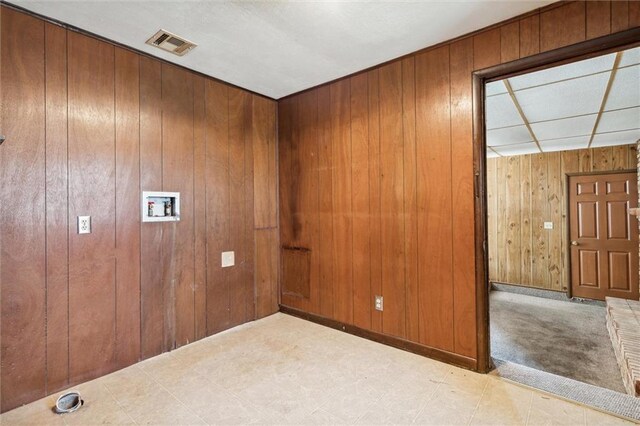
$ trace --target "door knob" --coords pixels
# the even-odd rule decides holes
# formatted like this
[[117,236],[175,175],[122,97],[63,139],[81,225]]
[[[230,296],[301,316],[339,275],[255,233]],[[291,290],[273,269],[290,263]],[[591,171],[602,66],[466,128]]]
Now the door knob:
[[577,246],[579,245],[577,241],[573,240],[575,241],[571,241],[571,245],[573,246]]

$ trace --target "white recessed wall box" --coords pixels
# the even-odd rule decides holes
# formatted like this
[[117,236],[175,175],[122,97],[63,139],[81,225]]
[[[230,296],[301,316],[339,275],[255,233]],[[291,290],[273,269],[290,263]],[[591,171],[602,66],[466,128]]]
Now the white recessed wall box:
[[180,192],[166,192],[144,191],[142,194],[141,208],[142,218],[142,222],[165,222],[180,221]]

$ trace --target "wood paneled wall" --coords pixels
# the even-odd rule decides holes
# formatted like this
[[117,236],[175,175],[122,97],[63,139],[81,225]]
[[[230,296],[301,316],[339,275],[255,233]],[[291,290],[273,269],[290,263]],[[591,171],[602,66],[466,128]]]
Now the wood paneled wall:
[[[308,298],[283,287],[281,304],[375,332],[404,339],[457,356],[472,367],[477,357],[476,290],[475,273],[472,114],[471,72],[640,25],[639,2],[563,2],[538,10],[473,35],[418,52],[367,71],[279,100],[280,212],[282,253],[292,248],[309,251]],[[374,295],[384,296],[384,312],[373,310]],[[283,283],[300,278],[283,276]]]
[[[566,291],[569,284],[567,257],[568,248],[566,174],[571,173],[637,169],[636,145],[609,147],[487,159],[487,174],[489,270],[490,281],[561,291]],[[543,222],[552,222],[554,227],[551,231],[543,228]]]
[[[7,139],[0,147],[1,211],[1,361],[2,411],[242,323],[277,312],[278,238],[276,192],[276,102],[31,17],[1,6],[2,133]],[[140,223],[141,190],[165,190],[181,192],[181,220],[177,223]],[[92,234],[77,235],[76,216],[92,216]],[[235,250],[236,267],[220,268],[220,253]]]

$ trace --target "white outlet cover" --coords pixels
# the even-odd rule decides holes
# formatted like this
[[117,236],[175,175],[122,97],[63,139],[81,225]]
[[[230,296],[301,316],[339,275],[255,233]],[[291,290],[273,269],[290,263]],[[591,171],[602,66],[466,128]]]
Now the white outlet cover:
[[77,218],[78,234],[90,234],[91,232],[91,216],[78,216]]
[[230,267],[235,265],[235,255],[234,251],[229,251],[227,252],[222,252],[221,257],[221,266],[224,267]]
[[553,223],[554,222],[544,222],[544,229],[546,229],[550,230],[554,228]]

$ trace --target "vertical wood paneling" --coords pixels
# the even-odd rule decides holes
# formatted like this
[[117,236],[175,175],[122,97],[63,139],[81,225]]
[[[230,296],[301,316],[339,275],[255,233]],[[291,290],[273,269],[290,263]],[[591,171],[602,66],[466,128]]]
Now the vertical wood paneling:
[[381,240],[382,272],[382,295],[384,299],[384,310],[382,316],[382,331],[387,334],[402,337],[406,336],[405,296],[404,231],[403,166],[404,156],[402,108],[402,62],[395,62],[379,69],[379,74],[380,166]]
[[501,223],[501,229],[504,229],[504,241],[506,248],[505,269],[509,282],[520,282],[521,261],[520,240],[520,192],[519,192],[521,180],[520,173],[520,162],[521,156],[513,156],[507,158],[504,178],[505,200],[507,208],[504,211],[504,217],[505,221]]
[[[369,138],[369,174],[370,228],[370,263],[371,297],[373,298],[377,295],[382,295],[382,262],[381,231],[381,204],[380,127],[379,92],[379,71],[375,69],[367,73],[369,92],[368,106],[369,128],[368,132]],[[382,312],[372,309],[371,320],[371,329],[378,332],[382,332]]]
[[179,192],[181,197],[180,214],[180,222],[162,223],[164,258],[163,286],[165,291],[165,340],[170,348],[181,346],[195,340],[194,315],[194,242],[193,238],[194,216],[193,188],[194,184],[194,126],[193,80],[188,72],[171,65],[162,64],[162,112],[163,191]]
[[369,193],[369,177],[368,96],[368,79],[365,73],[350,78],[351,94],[350,114],[351,128],[351,150],[352,188],[362,188],[362,191],[352,191],[353,233],[353,323],[357,326],[367,329],[371,327],[371,310],[373,298],[371,297],[370,268]]
[[[115,218],[115,170],[114,47],[107,44],[70,31],[68,37],[69,167],[69,253],[70,257],[69,274],[69,360],[71,380],[77,383],[111,371],[115,368],[116,305]],[[76,234],[76,218],[81,215],[90,215],[92,232],[84,235]]]
[[501,62],[503,63],[518,59],[520,58],[520,38],[519,34],[520,30],[520,21],[516,21],[500,27],[501,35]]
[[256,317],[261,318],[272,314],[278,311],[277,296],[277,269],[278,265],[277,260],[277,230],[275,229],[264,228],[256,231],[255,235],[256,241],[255,259],[256,303]]
[[228,274],[230,294],[230,300],[229,304],[231,325],[235,326],[244,322],[247,314],[246,307],[247,290],[246,285],[246,277],[243,270],[247,255],[245,228],[246,217],[245,194],[247,190],[245,163],[245,124],[248,120],[247,109],[250,95],[236,88],[229,88],[229,216],[229,245],[227,249],[235,252],[235,266],[228,268]]
[[46,277],[45,164],[45,70],[44,62],[45,42],[44,23],[31,17],[3,8],[1,18],[2,100],[1,104],[3,132],[7,139],[0,148],[1,211],[0,232],[3,240],[0,249],[0,269],[2,313],[2,334],[1,345],[2,369],[0,373],[2,381],[1,410],[5,411],[21,404],[44,396],[46,389],[46,363],[45,316],[47,309],[45,295]]
[[539,53],[540,49],[540,40],[539,36],[540,24],[539,26],[540,20],[539,14],[535,14],[525,18],[524,18],[519,21],[520,25],[520,37],[519,35],[520,50],[519,48],[521,58],[533,55]]
[[415,82],[415,60],[412,56],[402,61],[403,107],[403,132],[404,148],[403,169],[404,209],[405,287],[406,291],[405,302],[407,338],[414,341],[419,339],[420,328],[419,315],[419,302],[418,262],[417,177],[416,134],[416,105]]
[[418,264],[420,300],[420,323],[427,325],[420,328],[420,341],[430,346],[453,352],[453,312],[452,227],[451,172],[452,168],[451,149],[449,46],[445,46],[416,56],[416,116],[418,217],[418,235],[419,253]]
[[344,80],[330,85],[331,119],[332,170],[333,240],[333,249],[334,315],[336,319],[349,323],[353,322],[353,273],[352,269],[353,247],[352,187],[350,117],[350,80]]
[[623,0],[617,0],[612,2],[611,7],[611,31],[616,32],[626,30],[629,26],[629,3],[637,3],[634,1],[630,2]]
[[501,61],[501,32],[500,27],[492,30],[486,31],[474,36],[473,35],[474,51],[473,55],[474,61],[474,68],[477,70],[499,64]]
[[[163,281],[163,269],[158,266],[163,264],[162,227],[154,223],[141,223],[140,240],[141,278],[141,357],[146,358],[156,355],[167,349],[164,344],[164,305],[162,285]],[[141,56],[140,62],[140,191],[156,191],[162,189],[162,143],[161,62]]]
[[[278,249],[276,133],[276,103],[236,88],[232,126],[234,168],[230,180],[228,86],[192,73],[0,6],[2,11],[2,133],[9,137],[0,149],[0,175],[2,179],[2,246],[0,250],[2,290],[2,385],[2,411],[154,355],[255,317],[255,286],[266,290],[265,316],[277,310]],[[140,190],[179,190],[182,196],[181,222],[141,224]],[[220,252],[230,248],[238,253],[233,282],[220,267]],[[77,234],[76,216],[92,216],[92,234]],[[264,237],[257,243],[255,217],[264,218]],[[265,182],[258,204],[254,202],[256,178]],[[230,223],[230,192],[238,190],[232,199],[238,213]],[[231,289],[234,293],[233,323],[230,318]],[[254,164],[266,165],[254,177]]]
[[[565,179],[568,173],[633,169],[636,164],[636,150],[634,145],[621,146],[488,159],[487,163],[489,243],[489,273],[491,281],[504,282],[532,287],[546,288],[558,291],[566,291],[568,285],[567,252],[569,245],[567,238],[567,220]],[[519,185],[515,188],[511,183],[511,168],[504,165],[514,161],[519,161]],[[519,262],[510,262],[516,248],[520,254]],[[553,222],[553,230],[547,230],[542,227],[545,221]],[[519,229],[519,241],[514,238],[515,229]],[[503,228],[505,232],[496,232]],[[513,221],[518,216],[520,221]],[[498,193],[498,198],[492,195]]]
[[585,22],[585,2],[579,1],[573,1],[552,9],[540,13],[540,49],[542,52],[551,50],[579,42],[585,40],[586,35]]
[[640,2],[634,1],[630,2],[629,2],[628,8],[629,18],[629,27],[631,28],[635,27],[640,26]]
[[[329,86],[318,89],[318,210],[318,228],[321,233],[319,241],[319,305],[321,314],[328,317],[333,317],[334,309],[333,253],[333,177],[332,125],[331,110],[331,95]],[[281,173],[281,181],[286,180],[287,166],[281,162],[279,165]],[[286,129],[287,123],[277,129],[280,136],[283,129]],[[281,208],[286,205],[282,201],[282,191],[280,197]],[[281,192],[284,186],[280,184]],[[284,225],[281,221],[281,230]],[[281,153],[283,147],[279,146]],[[283,142],[281,137],[278,142]]]
[[221,268],[221,252],[229,250],[229,199],[230,195],[229,170],[229,136],[228,87],[213,81],[207,80],[205,84],[206,126],[206,165],[207,238],[207,335],[212,334],[230,327],[229,309],[230,297],[229,268]]
[[116,241],[116,363],[119,368],[138,362],[140,355],[140,214],[135,214],[140,208],[140,182],[139,131],[140,127],[139,116],[140,105],[139,90],[139,55],[117,47],[115,51],[115,173]]
[[451,91],[451,124],[452,180],[451,193],[453,209],[452,214],[453,268],[454,304],[454,349],[456,353],[475,358],[477,349],[475,327],[476,310],[475,297],[475,262],[469,260],[475,258],[474,223],[468,219],[474,214],[474,177],[472,137],[473,129],[471,81],[469,77],[473,69],[473,42],[470,38],[451,44],[450,49]]
[[590,1],[586,3],[586,35],[587,39],[594,38],[609,34],[611,31],[611,1]]
[[206,280],[207,264],[206,241],[207,231],[206,200],[206,136],[205,119],[206,115],[205,102],[205,79],[199,76],[193,76],[194,131],[193,147],[194,169],[194,189],[193,193],[194,219],[193,231],[194,251],[194,335],[196,340],[206,337]]
[[47,23],[45,27],[46,97],[46,190],[47,250],[46,254],[47,282],[47,358],[47,391],[51,392],[64,388],[69,383],[68,342],[68,207],[67,122],[67,60],[66,31],[61,27]]

